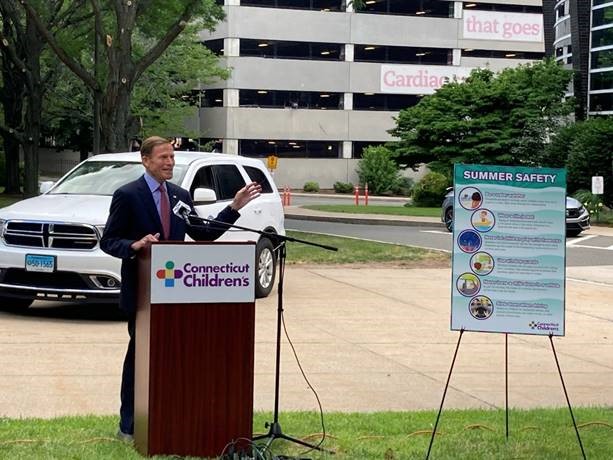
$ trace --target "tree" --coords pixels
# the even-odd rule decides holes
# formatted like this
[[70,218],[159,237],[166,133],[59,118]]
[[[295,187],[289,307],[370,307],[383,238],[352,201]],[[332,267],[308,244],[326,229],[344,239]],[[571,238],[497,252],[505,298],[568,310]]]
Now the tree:
[[[173,42],[168,49],[152,66],[147,69],[135,87],[132,99],[132,114],[139,119],[139,137],[144,138],[154,134],[171,137],[183,134],[192,137],[199,137],[198,129],[191,132],[186,129],[185,119],[194,118],[199,108],[200,87],[215,78],[224,79],[229,77],[229,70],[218,67],[218,58],[207,48],[197,42],[197,29],[190,27]],[[145,47],[146,42],[139,45]]]
[[613,142],[613,118],[608,117],[596,117],[577,124],[574,132],[575,136],[571,144],[567,164],[568,177],[567,181],[569,191],[573,192],[579,189],[591,190],[591,176],[604,176],[604,201],[609,205],[613,204]]
[[[0,4],[0,13],[2,20],[0,35],[0,54],[2,61],[2,86],[0,96],[3,107],[4,122],[0,124],[0,132],[4,142],[6,166],[6,182],[5,193],[20,193],[19,162],[20,145],[23,150],[25,164],[24,193],[28,196],[34,196],[38,190],[38,146],[40,135],[40,117],[44,88],[41,70],[41,57],[44,47],[41,37],[30,20],[24,17],[15,1],[3,0]],[[52,29],[58,22],[56,17],[45,25]]]
[[[91,66],[91,56],[80,54],[71,47],[70,35],[73,31],[66,29],[55,33],[45,25],[45,11],[35,4],[35,0],[19,0],[37,29],[59,58],[93,93],[95,99],[100,100],[102,140],[102,147],[104,151],[114,152],[126,149],[131,134],[137,132],[136,123],[130,112],[132,94],[137,82],[145,72],[167,49],[191,21],[195,27],[211,30],[223,16],[223,10],[212,0],[90,0],[91,12],[95,21],[96,38],[104,45],[103,62],[100,66]],[[145,50],[135,45],[136,37],[144,37],[151,42]],[[86,4],[81,0],[73,0],[66,2],[69,7]],[[96,67],[99,71],[96,79]]]
[[401,111],[396,121],[396,127],[389,132],[400,140],[393,145],[400,166],[416,168],[426,162],[431,168],[450,176],[453,163],[525,164],[529,165],[538,164],[551,131],[557,127],[572,110],[572,101],[564,101],[564,96],[572,74],[551,60],[547,60],[504,70],[497,75],[487,69],[475,69],[465,82],[449,82],[432,95],[426,96],[415,106]]
[[392,154],[385,146],[369,146],[364,151],[362,158],[359,162],[357,168],[358,177],[362,185],[367,184],[371,193],[377,195],[387,193],[397,185],[400,179],[398,167],[392,158]]

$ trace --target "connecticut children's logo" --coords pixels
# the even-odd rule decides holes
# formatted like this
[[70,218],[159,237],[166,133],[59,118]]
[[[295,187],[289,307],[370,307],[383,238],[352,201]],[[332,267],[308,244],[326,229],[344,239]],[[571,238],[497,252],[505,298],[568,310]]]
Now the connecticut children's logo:
[[175,265],[173,261],[167,261],[165,264],[165,268],[157,271],[156,275],[158,279],[164,280],[164,287],[174,287],[176,279],[181,279],[184,273],[180,270],[174,270]]

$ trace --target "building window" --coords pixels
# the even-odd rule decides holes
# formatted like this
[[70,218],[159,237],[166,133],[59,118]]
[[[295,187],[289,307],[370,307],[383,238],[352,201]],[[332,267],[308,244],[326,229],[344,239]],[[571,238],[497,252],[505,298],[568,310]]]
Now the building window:
[[344,11],[343,0],[241,0],[241,6],[264,7],[274,8],[293,9],[315,10],[324,11]]
[[568,0],[558,5],[555,9],[555,20],[557,21],[564,17],[568,16],[569,14],[569,2]]
[[596,27],[604,25],[613,24],[613,5],[593,10],[593,14],[592,27]]
[[609,93],[595,94],[590,94],[590,112],[613,112],[613,92]]
[[[494,58],[503,59],[514,59],[537,60],[543,59],[546,53],[538,52],[533,52],[513,51],[509,50],[505,51],[497,50],[469,49],[464,49],[462,52],[462,57]],[[558,52],[556,49],[556,57]]]
[[239,154],[243,156],[263,158],[272,155],[287,158],[339,158],[342,150],[340,141],[319,141],[289,140],[263,140],[243,139],[239,141]]
[[399,111],[406,108],[411,107],[417,104],[421,98],[420,96],[414,95],[381,94],[371,93],[353,93],[353,110],[394,111]]
[[590,89],[592,91],[613,89],[613,71],[609,71],[607,72],[596,72],[590,74]]
[[304,109],[324,109],[337,110],[343,108],[343,93],[325,92],[275,91],[277,90],[250,90],[244,89],[239,91],[239,106],[246,107],[281,108]]
[[200,95],[200,107],[223,107],[223,89],[208,89],[202,91]]
[[240,39],[240,55],[279,59],[325,60],[330,60],[335,61],[344,60],[344,45],[333,43],[305,42],[289,41],[281,41],[246,39]]
[[364,2],[364,6],[357,11],[360,13],[369,13],[412,16],[435,17],[453,17],[453,2],[449,2],[437,0],[368,0]]
[[356,44],[354,47],[354,62],[361,62],[395,63],[404,64],[419,64],[442,65],[452,65],[452,50],[447,48],[424,48],[412,47],[390,46],[380,46],[374,45]]
[[201,43],[207,48],[214,54],[218,56],[223,56],[224,52],[224,40],[222,39],[217,39],[213,40],[208,40]]
[[[543,14],[542,6],[517,5],[503,4],[477,3],[478,2],[463,2],[463,9],[488,11],[507,12],[520,13],[524,13]],[[566,6],[565,12],[566,10],[566,16],[568,13],[568,9]],[[557,9],[556,12],[557,15]]]
[[605,46],[613,45],[613,27],[592,31],[592,48],[604,47]]
[[363,155],[364,150],[368,147],[373,146],[381,146],[385,145],[385,142],[369,141],[353,141],[352,144],[352,158],[357,159],[361,159]]
[[613,48],[599,51],[593,51],[591,54],[591,69],[609,68],[613,68]]

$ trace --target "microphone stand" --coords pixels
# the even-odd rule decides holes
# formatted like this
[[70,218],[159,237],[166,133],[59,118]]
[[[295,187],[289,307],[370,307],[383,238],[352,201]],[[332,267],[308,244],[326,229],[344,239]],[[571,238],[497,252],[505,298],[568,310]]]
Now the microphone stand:
[[[275,386],[274,401],[273,422],[265,422],[265,427],[268,428],[268,433],[254,437],[254,441],[264,439],[268,439],[261,452],[268,450],[275,439],[283,439],[290,442],[296,443],[314,450],[325,451],[322,447],[318,445],[311,444],[283,433],[279,420],[280,380],[281,331],[283,314],[283,296],[284,274],[286,255],[286,242],[296,242],[321,248],[332,251],[338,251],[336,247],[315,243],[291,237],[240,226],[185,213],[176,213],[186,221],[188,225],[193,225],[189,220],[193,218],[201,224],[205,223],[217,225],[227,228],[234,228],[259,234],[272,240],[277,246],[274,250],[278,255],[279,259],[278,268],[278,283],[276,337],[275,376]],[[330,451],[325,452],[334,453]]]

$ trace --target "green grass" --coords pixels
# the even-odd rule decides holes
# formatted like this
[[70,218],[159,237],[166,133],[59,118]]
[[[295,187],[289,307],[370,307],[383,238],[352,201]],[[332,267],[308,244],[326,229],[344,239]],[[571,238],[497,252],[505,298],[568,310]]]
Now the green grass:
[[416,207],[373,205],[364,206],[346,205],[306,205],[301,207],[308,209],[331,212],[363,214],[376,214],[391,215],[406,216],[435,217],[440,218],[441,212],[440,207]]
[[[568,410],[563,409],[542,409],[510,412],[510,440],[505,440],[504,411],[456,410],[443,411],[436,438],[430,456],[431,460],[529,459],[550,460],[581,459],[581,453]],[[336,455],[314,452],[305,453],[302,447],[277,440],[272,443],[271,453],[298,456],[315,460],[424,459],[427,451],[436,415],[432,410],[423,412],[327,413],[324,418],[328,435],[323,447],[335,451]],[[88,417],[66,417],[47,420],[35,419],[0,419],[0,458],[13,460],[26,459],[142,459],[132,446],[114,439],[118,419],[114,416]],[[609,460],[613,451],[613,408],[575,408],[574,412],[587,458]],[[316,444],[319,440],[321,430],[319,414],[315,412],[288,412],[280,414],[280,423],[285,434]],[[256,413],[254,419],[254,434],[265,433],[264,422],[272,420],[270,413]]]
[[0,194],[0,208],[8,206],[14,203],[23,199],[24,198],[20,195],[5,195],[1,193]]
[[366,241],[358,239],[321,235],[296,231],[289,231],[287,236],[315,243],[338,247],[338,252],[330,251],[300,243],[290,242],[287,248],[287,262],[293,264],[306,264],[310,263],[327,264],[355,264],[382,263],[409,264],[426,261],[438,263],[442,266],[447,263],[450,259],[447,253],[399,245]]

